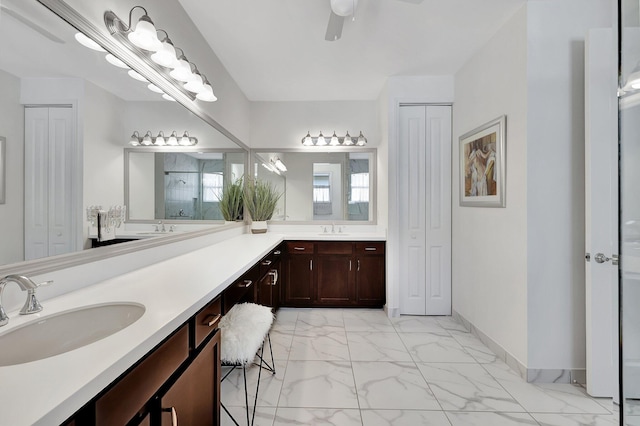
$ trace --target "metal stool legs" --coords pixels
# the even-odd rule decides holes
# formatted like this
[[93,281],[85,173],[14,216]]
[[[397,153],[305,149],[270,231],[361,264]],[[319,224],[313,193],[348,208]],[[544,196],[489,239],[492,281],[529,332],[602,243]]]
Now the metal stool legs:
[[[247,426],[253,426],[255,419],[255,412],[256,410],[262,369],[266,369],[275,375],[275,365],[269,333],[265,339],[268,341],[271,360],[271,364],[268,363],[264,356],[264,348],[265,342],[263,341],[259,352],[257,355],[260,360],[259,364],[254,362],[253,364],[259,367],[258,376],[253,408],[251,418],[249,414],[248,392],[246,372],[246,364],[221,364],[232,368],[225,374],[221,380],[222,383],[237,367],[242,367],[244,385]],[[221,402],[221,406],[236,426],[241,426],[225,406]]]

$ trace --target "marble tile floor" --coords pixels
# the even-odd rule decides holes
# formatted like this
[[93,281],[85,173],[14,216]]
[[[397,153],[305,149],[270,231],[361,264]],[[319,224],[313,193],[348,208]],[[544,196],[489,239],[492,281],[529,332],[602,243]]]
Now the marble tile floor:
[[[298,425],[373,426],[464,426],[468,425],[495,426],[525,425],[560,426],[609,426],[619,424],[618,408],[608,399],[595,399],[588,396],[582,387],[568,384],[529,384],[523,380],[476,338],[450,317],[427,317],[407,316],[391,319],[381,310],[345,309],[280,309],[270,333],[277,371],[274,376],[263,371],[254,425],[263,426]],[[241,371],[236,371],[222,383],[222,401],[241,424],[245,424],[243,385]],[[254,366],[248,370],[250,400],[252,405],[258,368]],[[233,425],[228,416],[222,412],[222,425]]]

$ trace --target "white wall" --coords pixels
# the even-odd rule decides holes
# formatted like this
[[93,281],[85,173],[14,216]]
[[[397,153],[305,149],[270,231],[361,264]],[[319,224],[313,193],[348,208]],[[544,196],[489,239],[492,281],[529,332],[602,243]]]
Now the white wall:
[[[452,224],[452,265],[453,309],[502,346],[523,364],[527,363],[527,214],[526,192],[527,102],[527,9],[523,6],[497,33],[455,76],[455,99],[453,113]],[[459,207],[459,136],[503,114],[507,114],[506,167],[506,208]]]
[[5,203],[0,205],[0,233],[4,242],[0,246],[0,265],[22,261],[24,257],[24,245],[23,241],[24,229],[24,206],[23,202],[24,192],[23,160],[24,154],[24,111],[20,101],[20,82],[19,78],[0,70],[0,87],[2,87],[2,96],[0,96],[0,136],[6,137],[6,157],[2,159],[5,169]]
[[612,27],[613,21],[611,1],[605,0],[545,0],[528,3],[527,27],[529,44],[527,74],[528,85],[527,148],[527,191],[528,327],[528,368],[585,368],[584,217],[584,41],[589,28]]

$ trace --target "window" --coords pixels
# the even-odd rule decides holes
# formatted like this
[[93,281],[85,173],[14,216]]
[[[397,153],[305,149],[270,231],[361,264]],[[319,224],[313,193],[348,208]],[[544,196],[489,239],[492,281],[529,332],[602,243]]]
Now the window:
[[218,202],[222,196],[223,186],[223,173],[203,173],[202,177],[203,191],[203,202]]
[[331,203],[330,186],[330,173],[314,173],[313,188],[313,203]]
[[350,175],[350,185],[351,189],[349,202],[350,204],[359,203],[369,203],[369,172],[364,173],[355,173]]

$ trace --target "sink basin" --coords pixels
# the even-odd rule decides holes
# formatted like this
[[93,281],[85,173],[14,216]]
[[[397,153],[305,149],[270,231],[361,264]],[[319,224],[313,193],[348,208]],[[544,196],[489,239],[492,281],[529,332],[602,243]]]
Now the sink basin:
[[54,314],[37,319],[0,335],[0,366],[16,365],[43,359],[70,351],[92,343],[109,336],[129,326],[139,319],[145,313],[145,307],[139,304],[126,302],[116,302],[107,304],[93,305]]

